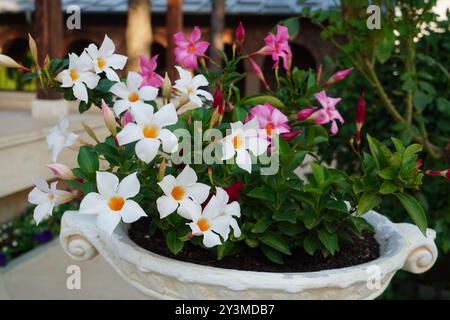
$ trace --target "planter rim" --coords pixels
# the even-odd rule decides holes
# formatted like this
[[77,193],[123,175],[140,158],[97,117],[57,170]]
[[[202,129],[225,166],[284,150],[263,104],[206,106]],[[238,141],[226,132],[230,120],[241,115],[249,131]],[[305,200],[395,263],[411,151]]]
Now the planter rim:
[[[140,271],[156,273],[176,279],[182,282],[224,287],[236,291],[252,289],[263,290],[277,289],[290,293],[294,293],[308,289],[314,289],[328,287],[346,288],[357,282],[366,281],[373,272],[379,272],[381,276],[392,275],[398,270],[403,268],[408,271],[419,273],[428,270],[433,264],[437,256],[437,252],[434,243],[435,232],[429,228],[427,232],[427,237],[422,236],[415,225],[408,224],[395,224],[383,216],[373,211],[368,213],[364,217],[375,229],[375,238],[380,245],[380,258],[358,265],[336,269],[308,272],[291,272],[287,273],[248,271],[207,266],[177,260],[159,255],[149,251],[137,245],[128,237],[126,228],[121,224],[110,237],[96,228],[96,217],[92,215],[81,215],[74,211],[65,213],[62,222],[61,241],[63,246],[72,258],[78,260],[87,260],[96,254],[96,249],[106,259],[110,262],[123,277],[127,277],[113,261],[120,259],[137,266]],[[419,244],[416,240],[421,236],[431,248],[426,248],[426,255],[422,250],[419,255],[407,263],[412,252]],[[77,236],[84,238],[92,246],[91,250],[76,248],[70,248],[71,239]],[[140,283],[135,284],[138,288]]]

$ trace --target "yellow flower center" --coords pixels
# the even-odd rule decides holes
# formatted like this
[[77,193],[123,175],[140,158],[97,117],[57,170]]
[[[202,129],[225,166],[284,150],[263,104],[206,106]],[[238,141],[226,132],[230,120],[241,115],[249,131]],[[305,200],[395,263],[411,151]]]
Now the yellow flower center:
[[184,198],[186,192],[185,191],[183,187],[179,186],[175,186],[172,191],[171,194],[174,199],[178,201]]
[[70,76],[72,80],[73,81],[74,81],[78,80],[79,76],[77,70],[75,69],[70,69]]
[[192,94],[193,92],[193,88],[189,87],[188,89],[187,87],[187,92],[188,94]]
[[193,54],[195,51],[195,46],[193,45],[189,45],[188,48],[188,52],[189,54]]
[[202,218],[197,221],[197,225],[202,232],[208,231],[210,228],[210,226],[207,220],[208,219]]
[[103,69],[106,65],[105,59],[104,61],[103,59],[99,57],[100,58],[97,58],[98,67],[101,69]]
[[272,134],[273,126],[272,124],[268,124],[266,127],[266,132],[268,136],[271,136]]
[[233,139],[233,145],[235,149],[239,149],[243,144],[243,139],[240,137],[236,135]]
[[125,199],[121,197],[111,197],[108,203],[109,208],[114,211],[120,211],[123,207],[125,203]]
[[135,92],[134,92],[130,94],[128,99],[129,99],[130,102],[137,102],[139,99],[139,95]]
[[48,197],[50,201],[54,201],[55,200],[55,196],[54,193],[50,193],[48,196]]
[[143,130],[143,134],[145,138],[157,138],[158,134],[158,128],[154,126],[145,126]]

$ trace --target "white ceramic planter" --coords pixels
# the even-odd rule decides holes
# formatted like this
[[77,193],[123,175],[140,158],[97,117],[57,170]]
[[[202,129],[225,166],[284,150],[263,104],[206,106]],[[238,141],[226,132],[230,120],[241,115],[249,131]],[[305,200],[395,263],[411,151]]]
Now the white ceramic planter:
[[376,212],[371,212],[365,215],[366,220],[373,225],[376,231],[376,240],[380,243],[381,256],[373,261],[356,266],[339,269],[304,273],[273,273],[244,271],[216,268],[182,262],[152,253],[133,243],[128,236],[124,226],[120,225],[110,237],[96,229],[96,216],[81,215],[76,212],[66,212],[63,217],[60,238],[62,246],[74,260],[88,260],[99,254],[130,284],[151,298],[166,299],[342,299],[374,299],[383,292],[396,272],[401,269],[414,273],[423,273],[432,267],[437,257],[437,249],[434,243],[435,232],[429,228],[426,237],[422,235],[416,226],[409,224],[395,224]]

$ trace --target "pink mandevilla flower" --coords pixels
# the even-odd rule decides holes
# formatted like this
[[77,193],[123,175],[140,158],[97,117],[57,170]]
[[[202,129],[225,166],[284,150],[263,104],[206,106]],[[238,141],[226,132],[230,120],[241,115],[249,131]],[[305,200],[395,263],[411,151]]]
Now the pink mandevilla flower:
[[256,118],[259,124],[259,128],[265,130],[266,138],[270,139],[273,133],[281,135],[290,133],[290,127],[287,123],[289,118],[276,108],[269,104],[268,102],[263,105],[258,105],[250,110],[251,116],[249,120]]
[[289,40],[288,27],[277,25],[277,34],[269,33],[264,40],[266,45],[258,52],[265,55],[271,55],[273,60],[275,63],[273,67],[278,68],[280,57],[283,61],[283,67],[287,70],[289,70],[291,66],[292,56],[291,48],[290,48],[288,40]]
[[139,73],[143,78],[143,83],[142,81],[141,87],[146,86],[158,87],[158,88],[162,86],[163,82],[163,78],[158,74],[155,71],[157,67],[157,63],[158,55],[153,56],[150,59],[141,54],[140,59],[140,66],[141,70]]
[[317,124],[321,125],[326,124],[331,122],[331,127],[330,131],[332,135],[336,135],[339,130],[337,120],[342,124],[345,122],[344,120],[336,108],[336,106],[341,100],[341,98],[335,98],[327,97],[325,91],[322,91],[314,95],[319,102],[322,106],[322,108],[313,107],[304,109],[297,114],[297,120],[300,121],[313,120]]
[[183,32],[178,32],[173,36],[176,46],[175,51],[176,63],[184,68],[193,70],[197,69],[198,65],[198,57],[204,56],[205,53],[209,46],[209,43],[205,41],[199,41],[201,36],[201,32],[199,27],[195,26],[189,38],[190,39],[186,39]]

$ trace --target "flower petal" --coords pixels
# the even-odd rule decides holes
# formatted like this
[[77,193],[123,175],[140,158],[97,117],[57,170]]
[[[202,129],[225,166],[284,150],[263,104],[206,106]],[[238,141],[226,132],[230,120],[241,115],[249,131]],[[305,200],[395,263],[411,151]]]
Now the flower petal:
[[100,47],[99,51],[99,55],[102,57],[107,57],[112,55],[115,51],[115,46],[113,41],[106,35],[105,36],[102,44]]
[[159,132],[158,138],[162,141],[162,148],[164,152],[169,153],[173,153],[177,151],[178,149],[178,140],[175,134],[170,131],[167,129],[161,129]]
[[102,230],[106,232],[109,235],[111,235],[121,220],[121,216],[118,212],[114,212],[108,211],[107,212],[103,212],[97,216],[97,227]]
[[236,201],[226,205],[224,211],[225,214],[229,216],[233,216],[240,217],[241,215],[241,209],[239,203]]
[[227,216],[220,216],[211,221],[211,228],[214,232],[219,233],[220,236],[226,241],[228,238],[230,230],[230,224],[231,218]]
[[47,203],[42,203],[37,206],[34,210],[34,214],[33,217],[37,225],[40,224],[41,221],[48,217],[52,215],[53,207],[54,209],[54,204],[50,202],[45,202]]
[[177,123],[178,119],[176,109],[174,105],[170,103],[164,106],[158,111],[154,114],[154,116],[153,121],[161,127],[163,127],[173,125]]
[[210,186],[207,185],[202,183],[194,183],[194,184],[186,188],[186,196],[190,197],[198,203],[202,203],[208,198],[210,189]]
[[86,87],[82,82],[77,81],[77,82],[74,83],[73,89],[73,93],[76,98],[82,101],[87,102],[88,102],[88,95]]
[[158,93],[159,91],[157,88],[149,86],[144,86],[139,89],[139,96],[142,100],[147,101],[151,101],[157,98]]
[[143,161],[148,164],[149,163],[154,160],[161,144],[160,140],[156,139],[144,138],[137,143],[135,148],[136,156]]
[[188,199],[184,199],[180,201],[180,205],[177,211],[178,214],[187,220],[196,221],[201,218],[202,214],[202,208],[200,204],[194,202],[194,201]]
[[211,231],[206,231],[208,232],[203,233],[203,243],[207,248],[211,248],[222,244],[219,235],[218,235]]
[[117,176],[109,172],[98,172],[96,173],[97,183],[97,188],[100,195],[107,199],[114,195],[116,192],[119,184],[119,180]]
[[222,144],[222,160],[226,160],[230,159],[234,157],[236,152],[234,147],[233,144],[227,141],[224,141]]
[[82,214],[99,214],[103,212],[107,211],[107,206],[105,198],[100,195],[100,194],[92,192],[86,195],[81,202],[80,205],[79,213]]
[[178,207],[179,206],[178,202],[173,199],[172,197],[166,196],[162,196],[156,200],[158,212],[160,213],[160,218],[162,219],[168,216],[174,212]]
[[140,106],[133,106],[131,110],[133,116],[137,124],[142,128],[143,128],[147,125],[151,124],[153,122],[154,112],[153,106],[145,104],[146,105]]
[[141,127],[134,123],[128,123],[117,135],[117,139],[120,146],[122,146],[139,140],[144,139],[144,137],[143,132]]
[[128,89],[132,92],[138,93],[139,92],[139,88],[143,80],[142,76],[141,76],[136,72],[130,71],[128,74],[127,81],[127,85]]
[[117,190],[117,194],[126,199],[132,198],[136,196],[139,192],[140,190],[140,183],[137,177],[137,172],[131,174],[126,177],[120,182]]
[[138,220],[142,217],[146,217],[147,216],[143,209],[139,206],[139,204],[132,200],[127,200],[124,205],[121,211],[120,212],[123,222],[128,223],[132,223]]
[[170,196],[174,186],[175,186],[177,182],[175,177],[171,175],[168,175],[163,178],[161,182],[158,183],[158,184],[163,191],[165,195]]
[[258,156],[264,153],[267,149],[269,145],[269,143],[266,139],[262,139],[257,137],[251,137],[247,139],[248,143],[248,149],[256,156]]
[[117,100],[114,105],[113,107],[115,114],[119,117],[121,114],[129,109],[131,105],[129,101],[127,100]]
[[106,67],[103,71],[105,72],[107,79],[108,79],[115,82],[119,82],[120,80],[119,76],[117,74],[112,68]]
[[126,56],[117,54],[113,54],[113,55],[106,59],[107,63],[114,69],[122,70],[125,66],[128,59]]
[[188,164],[178,176],[176,179],[178,184],[182,186],[188,186],[192,185],[197,182],[198,179],[196,174],[194,170],[193,170]]
[[248,172],[249,173],[251,173],[252,169],[252,163],[250,155],[245,149],[238,149],[237,151],[236,149],[237,155],[236,160],[236,164],[242,169]]
[[128,99],[129,96],[131,92],[125,84],[121,82],[114,84],[110,89],[109,91],[122,99]]

